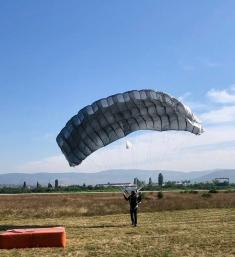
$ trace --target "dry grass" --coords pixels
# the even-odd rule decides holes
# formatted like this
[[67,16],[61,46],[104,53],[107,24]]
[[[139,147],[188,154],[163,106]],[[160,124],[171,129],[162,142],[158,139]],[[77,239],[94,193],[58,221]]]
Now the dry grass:
[[[103,257],[121,256],[130,257],[185,257],[218,257],[231,257],[235,255],[235,208],[223,208],[165,211],[164,208],[183,207],[193,207],[188,202],[193,199],[198,208],[202,198],[202,206],[222,207],[221,201],[225,201],[227,205],[234,205],[234,194],[215,194],[209,199],[204,199],[200,195],[176,194],[169,193],[162,200],[155,200],[155,194],[147,194],[139,210],[139,227],[134,228],[129,225],[128,205],[119,194],[69,195],[4,196],[0,197],[0,231],[8,228],[25,227],[57,226],[62,225],[66,227],[68,246],[64,249],[48,248],[12,250],[0,250],[0,257],[56,257],[60,256],[65,257],[92,256]],[[178,196],[184,203],[172,205]],[[92,216],[96,210],[99,216]],[[155,212],[148,212],[152,207]],[[110,212],[115,214],[104,215]],[[162,211],[156,212],[157,208]]]
[[206,209],[204,210],[169,211],[152,213],[140,213],[139,218],[140,227],[134,228],[129,225],[129,215],[111,215],[103,216],[63,218],[53,219],[23,219],[17,218],[9,220],[5,219],[0,222],[6,225],[10,223],[20,227],[35,226],[62,225],[66,227],[68,238],[68,245],[65,250],[52,248],[13,250],[0,250],[0,257],[36,257],[40,256],[49,257],[56,257],[61,256],[66,257],[93,256],[106,257],[119,256],[131,257],[144,256],[149,257],[153,256],[158,257],[178,257],[187,256],[191,257],[195,256],[206,257],[232,257],[235,253],[234,249],[235,237],[234,233],[235,217],[235,209]]
[[[128,213],[129,211],[128,203],[124,202],[123,197],[121,193],[95,193],[93,194],[61,194],[31,195],[12,195],[6,196],[0,195],[0,216],[4,217],[5,216],[15,218],[13,217],[27,218],[31,217],[40,218],[46,217],[55,218],[64,217],[83,216],[104,215]],[[174,192],[174,193],[169,192],[164,194],[164,199],[158,199],[156,193],[145,193],[145,195],[141,205],[141,212],[151,212],[169,210],[197,209],[202,208],[231,208],[235,207],[235,193],[223,193],[211,194],[211,197],[207,198],[202,198],[202,193],[194,194],[183,194]]]

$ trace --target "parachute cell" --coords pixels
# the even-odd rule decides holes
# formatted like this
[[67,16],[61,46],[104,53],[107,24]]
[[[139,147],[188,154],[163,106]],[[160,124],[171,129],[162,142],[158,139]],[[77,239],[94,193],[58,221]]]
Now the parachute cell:
[[121,94],[117,94],[97,101],[92,104],[85,107],[79,111],[77,115],[73,116],[59,134],[56,139],[59,146],[71,166],[79,165],[85,158],[95,151],[137,130],[152,130],[159,131],[176,130],[187,131],[197,135],[203,132],[202,126],[200,122],[187,106],[186,106],[178,100],[165,93],[152,90],[133,90]]

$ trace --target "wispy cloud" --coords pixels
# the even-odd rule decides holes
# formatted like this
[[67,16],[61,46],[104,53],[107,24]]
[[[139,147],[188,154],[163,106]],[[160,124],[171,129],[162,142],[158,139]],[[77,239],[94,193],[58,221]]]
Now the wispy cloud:
[[217,68],[221,66],[221,63],[216,60],[212,60],[209,58],[203,57],[199,57],[195,59],[197,60],[199,66],[206,68],[213,69],[213,68]]
[[198,111],[202,110],[204,111],[208,109],[208,103],[205,103],[201,101],[195,100],[194,101],[193,96],[191,92],[187,92],[182,95],[178,97],[178,100],[183,102],[186,105],[191,107],[189,108],[193,110],[191,111]]
[[219,68],[221,65],[221,63],[217,61],[213,60],[212,60],[205,58],[204,58],[199,57],[194,60],[186,61],[188,60],[180,60],[179,63],[179,67],[183,70],[187,72],[192,72],[201,69],[212,69]]
[[205,66],[209,68],[215,68],[221,66],[221,64],[215,61],[205,60],[202,61],[202,62],[204,65]]
[[205,122],[209,124],[214,124],[223,123],[234,122],[235,124],[235,106],[225,106],[216,110],[212,110],[201,115],[200,114],[200,119]]
[[227,104],[234,103],[235,105],[235,87],[233,84],[230,88],[221,90],[212,89],[209,91],[208,91],[207,95],[211,101],[217,102],[218,103]]
[[[235,143],[227,144],[230,141],[235,142],[235,126],[226,126],[228,127],[207,128],[205,133],[200,136],[196,136],[186,132],[150,132],[129,136],[128,139],[133,145],[132,149],[127,150],[125,146],[126,139],[122,139],[110,145],[95,152],[91,155],[80,165],[74,168],[70,168],[67,162],[62,154],[54,156],[37,161],[24,164],[20,168],[21,171],[33,172],[38,171],[46,171],[55,172],[72,171],[91,172],[110,169],[160,169],[182,170],[184,171],[210,169],[221,167],[228,168],[235,168],[234,156],[235,150]],[[225,142],[227,147],[222,147]]]
[[32,161],[28,162],[17,167],[17,170],[23,172],[60,172],[67,171],[68,169],[68,164],[66,160],[62,154],[58,154],[60,155],[56,155],[45,158],[40,160]]
[[205,112],[200,115],[201,120],[202,120],[208,124],[212,124],[231,123],[235,123],[235,86],[231,85],[229,88],[223,89],[222,90],[216,89],[212,89],[208,91],[206,95],[212,105],[211,109]]

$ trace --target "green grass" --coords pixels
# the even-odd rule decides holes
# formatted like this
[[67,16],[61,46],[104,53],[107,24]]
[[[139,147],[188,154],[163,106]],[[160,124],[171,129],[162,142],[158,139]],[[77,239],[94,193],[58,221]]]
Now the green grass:
[[[161,211],[148,212],[143,205],[139,209],[139,226],[135,228],[130,225],[130,220],[127,203],[121,198],[118,202],[115,195],[109,195],[96,196],[87,196],[85,203],[93,208],[100,203],[101,199],[97,202],[97,197],[101,197],[109,207],[101,213],[98,207],[99,215],[95,216],[90,212],[88,216],[79,209],[80,204],[85,209],[84,201],[79,202],[76,197],[67,195],[68,199],[62,197],[60,202],[56,197],[58,203],[53,202],[51,198],[43,197],[44,203],[38,199],[33,201],[31,197],[23,198],[21,202],[17,198],[11,198],[12,202],[7,205],[4,199],[0,199],[1,216],[0,217],[0,230],[5,230],[9,228],[37,227],[50,226],[65,226],[68,239],[66,249],[54,248],[0,250],[0,257],[76,257],[85,256],[110,257],[114,256],[133,257],[197,257],[231,257],[235,255],[234,243],[235,241],[235,208],[221,208],[205,209]],[[68,203],[71,203],[70,208],[78,208],[73,212],[71,211],[65,212]],[[113,196],[121,207],[111,206]],[[113,209],[113,213],[108,215],[104,215],[108,209]],[[15,207],[14,212],[9,212],[9,208],[12,207],[15,202]],[[53,215],[40,209],[53,210]],[[40,206],[34,210],[35,215],[32,215],[34,206]],[[189,196],[200,200],[197,195]],[[78,206],[71,204],[75,201]],[[26,213],[25,208],[30,211]],[[52,209],[48,208],[52,205]]]

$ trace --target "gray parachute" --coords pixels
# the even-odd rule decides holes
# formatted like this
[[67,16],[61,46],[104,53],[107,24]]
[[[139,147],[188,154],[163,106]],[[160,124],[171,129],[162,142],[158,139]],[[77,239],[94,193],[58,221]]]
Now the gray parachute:
[[148,130],[163,131],[172,130],[187,131],[197,135],[202,133],[203,129],[201,124],[188,107],[183,104],[178,100],[162,92],[157,92],[153,90],[133,90],[121,94],[117,94],[97,101],[92,104],[85,107],[79,111],[76,115],[72,117],[58,135],[56,139],[58,144],[69,163],[70,167],[78,165],[88,156],[95,151],[129,134],[138,130]]

